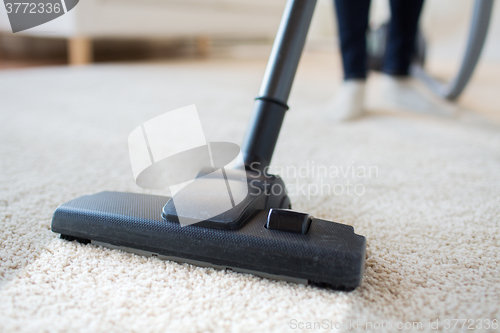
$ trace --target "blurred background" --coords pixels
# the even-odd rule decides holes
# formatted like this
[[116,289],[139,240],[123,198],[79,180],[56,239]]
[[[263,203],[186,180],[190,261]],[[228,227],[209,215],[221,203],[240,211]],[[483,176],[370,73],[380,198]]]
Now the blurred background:
[[[59,66],[117,62],[139,62],[220,59],[252,60],[265,62],[269,54],[286,0],[144,0],[139,2],[130,0],[82,0],[74,10],[46,24],[15,34],[11,32],[5,8],[0,9],[0,70],[41,66]],[[464,51],[474,0],[426,0],[421,23],[428,45],[427,69],[436,77],[446,79],[454,74]],[[474,83],[461,98],[461,102],[467,104],[471,96],[476,99],[475,105],[499,88],[500,66],[500,6],[496,5],[494,9],[488,37],[480,63],[474,77]],[[305,56],[314,55],[327,62],[331,60],[332,64],[340,69],[335,16],[331,0],[319,0],[308,36]],[[372,0],[371,24],[375,26],[387,20],[390,14],[387,0]],[[496,117],[495,106],[485,103],[479,108]],[[487,83],[482,90],[481,82]],[[470,89],[477,91],[470,95]]]
[[[146,0],[139,2],[127,0],[84,0],[79,3],[77,9],[55,20],[34,28],[15,34],[11,32],[5,9],[0,10],[0,68],[32,66],[76,64],[95,62],[137,61],[207,56],[212,57],[246,57],[250,58],[267,57],[283,11],[286,0]],[[464,49],[472,8],[473,0],[426,0],[421,23],[429,44],[429,59],[452,58]],[[308,38],[307,51],[338,52],[335,15],[331,0],[319,0]],[[488,42],[483,53],[483,60],[500,61],[500,7],[495,6]],[[371,10],[371,25],[377,25],[387,20],[390,14],[387,0],[373,0]]]
[[[1,67],[34,66],[58,64],[62,65],[95,62],[124,61],[136,61],[204,56],[219,57],[267,57],[283,11],[286,0],[145,0],[140,2],[125,0],[84,0],[79,3],[77,9],[55,20],[29,30],[15,34],[11,32],[5,9],[0,10],[0,33]],[[421,23],[430,47],[430,58],[454,56],[464,48],[473,4],[473,0],[426,0]],[[335,16],[331,0],[319,0],[308,38],[308,51],[337,52],[337,40]],[[483,59],[496,61],[500,59],[500,7],[495,6],[489,39],[483,55]],[[386,21],[390,15],[387,0],[373,0],[371,10],[371,24],[376,25]]]

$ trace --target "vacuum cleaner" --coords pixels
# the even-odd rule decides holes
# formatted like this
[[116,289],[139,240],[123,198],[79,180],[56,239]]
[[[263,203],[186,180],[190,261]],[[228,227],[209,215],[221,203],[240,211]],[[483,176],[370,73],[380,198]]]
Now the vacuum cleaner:
[[[319,219],[304,213],[293,211],[286,191],[265,191],[264,187],[275,186],[286,188],[281,178],[265,172],[270,163],[287,108],[287,102],[316,3],[316,0],[288,0],[273,47],[259,94],[255,100],[250,123],[241,149],[244,165],[238,170],[225,171],[226,181],[248,187],[248,194],[228,211],[184,227],[179,223],[181,219],[199,218],[199,206],[209,207],[213,198],[204,194],[210,191],[211,180],[207,179],[196,186],[187,186],[172,197],[118,192],[105,192],[79,197],[58,207],[53,216],[51,230],[66,240],[88,243],[178,262],[254,274],[262,277],[341,290],[353,290],[361,283],[364,270],[366,241],[365,237],[355,234],[352,226]],[[179,213],[174,200],[180,195],[191,204],[189,209]],[[250,165],[258,166],[258,173]],[[247,177],[241,177],[242,169]]]
[[[364,269],[366,240],[363,236],[355,234],[353,227],[312,217],[305,213],[293,211],[286,191],[265,191],[266,186],[285,188],[282,178],[265,173],[270,163],[285,114],[288,109],[287,102],[317,0],[288,0],[273,47],[259,94],[255,101],[251,120],[242,145],[243,165],[233,170],[222,170],[229,191],[230,186],[249,187],[244,197],[223,213],[200,220],[200,207],[209,207],[214,204],[214,197],[209,195],[214,180],[200,169],[199,175],[204,181],[187,186],[172,197],[116,192],[104,192],[77,198],[56,208],[52,222],[52,231],[60,234],[63,239],[93,244],[159,258],[219,269],[227,269],[269,278],[342,290],[353,290],[361,283]],[[455,99],[467,84],[478,61],[488,29],[493,0],[476,0],[467,50],[457,77],[446,86],[431,78],[422,68],[425,56],[425,41],[419,33],[412,73],[423,80],[442,98]],[[380,68],[387,32],[387,24],[378,29],[369,31],[368,50],[371,69]],[[180,197],[187,204],[181,212],[175,204]],[[197,222],[184,227],[181,222],[192,219]],[[258,165],[258,173],[251,165]]]

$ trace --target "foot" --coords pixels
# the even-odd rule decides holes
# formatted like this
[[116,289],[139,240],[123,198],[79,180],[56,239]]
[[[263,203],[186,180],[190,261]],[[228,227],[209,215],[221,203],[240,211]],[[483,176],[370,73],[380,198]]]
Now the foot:
[[365,80],[353,79],[344,81],[329,108],[329,112],[328,117],[333,120],[338,121],[343,121],[350,120],[361,117],[365,114],[364,104],[365,94],[365,87],[366,85]]
[[382,75],[378,84],[379,90],[377,94],[378,98],[377,105],[382,109],[400,111],[400,110],[420,113],[431,114],[441,116],[452,116],[455,112],[453,105],[434,95],[424,87],[416,79],[409,77],[396,77],[388,75]]

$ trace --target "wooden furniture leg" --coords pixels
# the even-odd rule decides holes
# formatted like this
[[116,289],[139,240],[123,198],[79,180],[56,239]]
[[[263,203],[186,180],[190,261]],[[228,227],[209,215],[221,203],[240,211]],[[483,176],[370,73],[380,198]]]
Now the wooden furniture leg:
[[210,37],[206,36],[201,36],[197,38],[197,50],[199,55],[203,57],[207,57],[209,55],[210,51],[211,41]]
[[90,64],[92,61],[92,40],[87,37],[77,36],[79,37],[73,37],[68,40],[68,61],[70,65],[74,66]]

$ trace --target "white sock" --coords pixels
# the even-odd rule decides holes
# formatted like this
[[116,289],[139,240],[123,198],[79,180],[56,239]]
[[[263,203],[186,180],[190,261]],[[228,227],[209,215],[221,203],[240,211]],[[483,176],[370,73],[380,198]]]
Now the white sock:
[[447,102],[436,96],[422,85],[419,81],[414,78],[408,77],[396,77],[383,74],[378,83],[379,93],[378,100],[379,108],[390,110],[401,110],[435,115],[444,116],[450,116],[454,114],[455,108],[452,104]]
[[365,92],[365,87],[366,85],[365,80],[357,79],[350,79],[343,82],[334,99],[329,107],[328,117],[333,120],[338,121],[343,121],[357,118],[362,116],[365,112],[364,106]]

